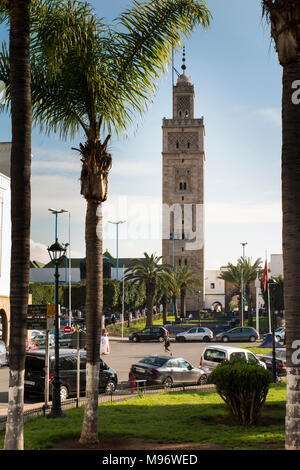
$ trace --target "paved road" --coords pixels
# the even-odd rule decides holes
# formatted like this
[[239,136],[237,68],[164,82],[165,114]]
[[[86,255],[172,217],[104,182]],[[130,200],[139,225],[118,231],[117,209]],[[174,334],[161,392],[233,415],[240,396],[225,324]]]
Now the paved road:
[[[110,340],[110,354],[106,356],[102,356],[105,362],[117,371],[119,381],[127,381],[130,368],[131,365],[144,357],[151,354],[161,355],[165,355],[163,343],[154,342],[134,343],[129,342],[127,338],[123,340],[119,339]],[[198,366],[201,354],[208,343],[195,342],[189,343],[178,343],[171,340],[171,350],[174,357],[181,357],[191,362],[194,366]],[[8,367],[0,368],[0,414],[3,414],[3,410],[6,409],[8,400]],[[251,343],[230,343],[234,346],[242,346],[246,348]],[[25,399],[25,406],[34,403],[34,399]]]

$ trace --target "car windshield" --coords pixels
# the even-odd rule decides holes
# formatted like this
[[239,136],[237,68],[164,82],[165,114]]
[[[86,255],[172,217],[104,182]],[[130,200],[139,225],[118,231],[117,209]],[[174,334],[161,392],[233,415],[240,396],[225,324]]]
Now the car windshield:
[[151,357],[147,357],[139,361],[139,362],[150,365],[158,367],[160,367],[165,364],[168,360],[170,358],[165,358],[157,357],[149,356]]

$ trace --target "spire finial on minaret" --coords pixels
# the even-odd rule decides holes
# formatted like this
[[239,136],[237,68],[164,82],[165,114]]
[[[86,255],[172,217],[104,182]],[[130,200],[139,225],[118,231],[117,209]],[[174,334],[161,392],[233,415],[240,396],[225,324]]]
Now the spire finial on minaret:
[[181,69],[183,70],[183,74],[185,74],[186,67],[185,62],[185,46],[183,46],[183,51],[182,64]]

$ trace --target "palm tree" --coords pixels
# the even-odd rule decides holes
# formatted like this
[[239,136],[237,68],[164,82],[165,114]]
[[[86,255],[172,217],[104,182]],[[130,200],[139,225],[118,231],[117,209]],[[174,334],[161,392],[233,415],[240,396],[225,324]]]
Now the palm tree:
[[[261,266],[262,260],[259,258],[252,264],[251,258],[245,258],[241,257],[238,261],[236,265],[229,263],[228,264],[225,271],[220,274],[219,278],[232,284],[233,288],[232,294],[237,294],[241,297],[241,283],[242,279],[245,286],[245,294],[248,306],[248,322],[251,326],[252,318],[250,290],[250,283],[256,279],[257,273]],[[242,311],[243,307],[240,303],[240,322],[242,325]]]
[[[75,137],[79,131],[84,133],[84,141],[78,148],[82,164],[81,179],[81,193],[87,202],[86,223],[86,305],[87,327],[87,382],[86,390],[87,400],[80,443],[92,443],[98,441],[98,386],[100,319],[102,312],[102,259],[101,208],[108,195],[108,175],[113,162],[108,147],[112,132],[117,135],[136,122],[136,117],[144,113],[155,92],[157,79],[163,74],[170,59],[172,48],[177,49],[181,43],[181,35],[187,35],[198,25],[209,26],[210,15],[203,1],[193,0],[179,0],[133,1],[132,7],[126,10],[118,19],[116,26],[108,27],[94,15],[93,11],[87,3],[72,1],[60,2],[46,0],[32,4],[35,8],[32,15],[32,96],[34,121],[45,131],[59,133],[62,138]],[[8,83],[8,67],[6,50],[4,46],[0,58],[0,79]],[[6,93],[9,99],[9,86]]]
[[300,391],[298,385],[300,381],[300,366],[299,361],[293,359],[297,342],[300,337],[300,298],[298,294],[300,278],[299,265],[300,241],[300,182],[299,159],[300,137],[299,129],[300,121],[299,92],[300,64],[299,58],[300,38],[300,27],[299,23],[300,11],[299,1],[291,0],[262,0],[263,13],[267,18],[271,27],[271,35],[274,41],[279,61],[283,69],[282,108],[282,194],[283,228],[284,292],[285,317],[286,321],[287,361],[287,396],[286,419],[286,449],[295,450],[300,450],[300,434],[299,430],[300,410]]
[[125,279],[134,282],[132,283],[144,284],[146,289],[146,327],[149,327],[153,325],[153,311],[155,294],[159,283],[161,284],[166,277],[165,274],[171,268],[167,265],[163,264],[159,264],[162,258],[152,254],[150,256],[146,253],[144,253],[145,259],[135,259],[125,271]]
[[159,277],[158,282],[157,295],[158,301],[162,303],[163,309],[163,324],[165,325],[167,322],[167,309],[168,303],[170,303],[172,299],[173,291],[173,279],[171,275],[171,273],[166,271],[166,272],[161,274],[163,275]]
[[8,450],[23,450],[23,424],[25,349],[26,325],[29,284],[30,235],[31,201],[30,176],[31,172],[31,128],[32,120],[30,78],[30,58],[29,51],[30,25],[29,0],[6,0],[4,4],[1,0],[0,9],[1,20],[7,18],[7,12],[10,23],[9,45],[10,87],[12,127],[11,170],[11,215],[12,229],[10,292],[10,340],[9,393],[8,412],[4,448]]
[[191,272],[189,266],[185,265],[177,268],[177,280],[180,291],[181,305],[181,317],[186,318],[186,296],[187,292],[195,293],[196,288],[199,284],[199,279],[196,272]]

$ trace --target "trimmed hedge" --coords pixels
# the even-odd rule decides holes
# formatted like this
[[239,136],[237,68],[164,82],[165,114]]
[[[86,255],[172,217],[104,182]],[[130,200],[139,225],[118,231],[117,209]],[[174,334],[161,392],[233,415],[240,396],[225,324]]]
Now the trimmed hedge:
[[246,425],[251,425],[256,423],[259,417],[265,402],[272,379],[271,373],[260,365],[250,364],[245,361],[238,360],[232,361],[224,361],[217,366],[212,372],[210,376],[210,381],[216,385],[217,392],[227,405],[234,417],[236,417],[241,424]]
[[[122,306],[123,290],[122,282],[117,280],[105,279],[103,282],[103,306],[104,310],[111,308],[119,308]],[[129,309],[133,310],[145,306],[145,287],[142,285],[133,284],[129,282],[124,282],[124,299],[125,309]],[[29,291],[32,295],[32,304],[45,304],[54,302],[54,284],[41,284],[31,283],[29,286]],[[76,284],[71,286],[72,304],[72,308],[81,308],[85,306],[86,286],[81,284]],[[69,303],[69,288],[68,284],[59,285],[59,294],[58,294],[60,306],[68,307]]]

